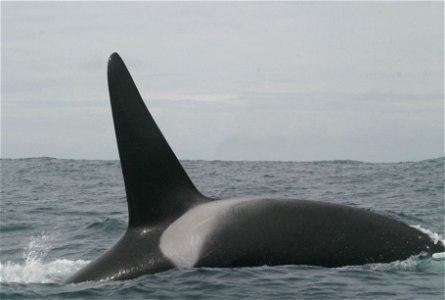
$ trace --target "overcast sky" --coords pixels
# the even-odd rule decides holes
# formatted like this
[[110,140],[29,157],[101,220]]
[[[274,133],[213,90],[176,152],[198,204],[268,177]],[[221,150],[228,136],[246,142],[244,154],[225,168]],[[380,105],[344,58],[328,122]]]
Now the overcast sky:
[[118,159],[107,90],[106,66],[109,55],[116,50],[125,61],[148,107],[179,159],[234,160],[285,160],[302,161],[347,159],[376,162],[419,160],[444,156],[444,2],[260,2],[177,3],[171,2],[97,2],[93,3],[77,2],[1,2],[1,23],[2,120],[1,139],[2,158],[13,158],[47,156],[61,158]]

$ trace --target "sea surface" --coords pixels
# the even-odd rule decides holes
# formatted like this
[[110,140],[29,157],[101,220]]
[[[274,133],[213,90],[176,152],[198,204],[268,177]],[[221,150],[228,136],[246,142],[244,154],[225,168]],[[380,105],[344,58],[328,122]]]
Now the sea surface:
[[[119,161],[70,160],[49,158],[1,159],[1,204],[0,299],[256,299],[444,299],[444,278],[445,260],[438,255],[433,257],[424,254],[387,264],[375,264],[337,268],[328,268],[309,266],[291,266],[236,268],[206,268],[178,269],[121,282],[102,281],[77,284],[64,284],[63,280],[114,244],[125,231],[127,224],[126,198]],[[318,200],[368,209],[403,221],[428,232],[434,239],[444,240],[444,158],[414,162],[392,163],[367,163],[355,161],[273,162],[182,161],[184,167],[198,188],[206,195],[216,197],[268,196]]]

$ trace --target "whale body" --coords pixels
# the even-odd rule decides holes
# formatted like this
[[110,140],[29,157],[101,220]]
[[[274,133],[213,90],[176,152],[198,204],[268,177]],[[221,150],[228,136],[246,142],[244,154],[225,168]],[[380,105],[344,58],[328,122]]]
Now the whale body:
[[404,223],[364,209],[323,202],[293,199],[280,199],[260,198],[256,199],[238,198],[221,200],[207,197],[200,193],[191,181],[160,131],[144,103],[124,63],[117,53],[112,53],[108,63],[108,82],[114,125],[127,198],[129,219],[127,231],[112,248],[67,279],[68,283],[103,280],[124,280],[173,268],[200,267],[232,267],[295,264],[334,267],[372,263],[384,263],[404,259],[422,252],[431,254],[445,251],[443,242],[434,241],[426,234]]

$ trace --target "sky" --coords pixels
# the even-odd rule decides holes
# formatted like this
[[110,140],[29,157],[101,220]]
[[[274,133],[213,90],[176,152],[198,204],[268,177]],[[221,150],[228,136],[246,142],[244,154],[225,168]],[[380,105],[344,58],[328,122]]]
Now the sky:
[[444,156],[444,2],[120,2],[1,2],[1,9],[1,158],[49,157],[83,159],[118,159],[106,79],[106,66],[109,55],[117,51],[126,63],[150,111],[179,159],[308,161],[346,159],[373,162],[414,161]]

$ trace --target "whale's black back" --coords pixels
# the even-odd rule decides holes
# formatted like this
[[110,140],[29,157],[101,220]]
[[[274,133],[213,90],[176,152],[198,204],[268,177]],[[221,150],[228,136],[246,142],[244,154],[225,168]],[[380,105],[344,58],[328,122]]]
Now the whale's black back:
[[222,218],[226,221],[222,226],[217,226],[203,247],[197,266],[218,267],[229,267],[296,264],[313,265],[328,267],[334,267],[372,263],[383,263],[406,259],[423,251],[432,253],[444,251],[442,243],[436,243],[427,235],[399,221],[375,213],[368,210],[323,202],[291,199],[258,199],[233,206]]

